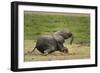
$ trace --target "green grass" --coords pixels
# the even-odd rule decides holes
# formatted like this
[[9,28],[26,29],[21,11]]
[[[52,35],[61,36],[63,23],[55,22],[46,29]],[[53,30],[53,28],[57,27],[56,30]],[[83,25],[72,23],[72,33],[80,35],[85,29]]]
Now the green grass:
[[84,14],[73,14],[73,15],[66,13],[68,14],[62,13],[52,13],[36,12],[26,12],[28,11],[24,12],[24,23],[25,27],[24,28],[24,32],[25,40],[36,40],[36,39],[39,35],[48,34],[49,34],[56,31],[61,30],[67,30],[71,31],[74,35],[75,38],[74,43],[89,43],[90,41],[90,16],[87,14],[88,15]]

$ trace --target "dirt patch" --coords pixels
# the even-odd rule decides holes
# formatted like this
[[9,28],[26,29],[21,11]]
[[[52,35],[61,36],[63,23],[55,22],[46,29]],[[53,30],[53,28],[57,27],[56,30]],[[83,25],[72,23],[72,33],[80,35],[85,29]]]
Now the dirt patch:
[[23,42],[25,42],[24,46],[25,44],[24,49],[25,47],[24,52],[24,61],[28,62],[29,61],[45,61],[60,60],[64,60],[79,59],[85,59],[90,58],[90,46],[87,46],[79,44],[74,44],[70,45],[65,43],[64,46],[68,48],[69,52],[70,53],[64,53],[57,51],[50,54],[46,56],[42,55],[38,50],[36,50],[32,53],[28,53],[31,51],[32,51],[33,47],[34,49],[35,43],[33,40],[26,40]]

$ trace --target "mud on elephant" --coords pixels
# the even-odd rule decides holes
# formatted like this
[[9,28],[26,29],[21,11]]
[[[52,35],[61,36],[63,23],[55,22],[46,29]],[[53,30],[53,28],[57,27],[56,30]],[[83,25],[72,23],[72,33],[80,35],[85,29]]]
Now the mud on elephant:
[[65,39],[71,38],[70,44],[72,44],[73,40],[73,34],[71,32],[63,31],[59,31],[55,32],[53,34],[49,35],[43,35],[39,37],[38,38],[36,44],[35,48],[31,51],[33,52],[35,49],[36,47],[37,49],[37,50],[43,54],[43,55],[47,55],[53,52],[58,51],[66,53],[68,53],[68,48],[67,47],[63,47],[65,46],[63,45],[65,41]]

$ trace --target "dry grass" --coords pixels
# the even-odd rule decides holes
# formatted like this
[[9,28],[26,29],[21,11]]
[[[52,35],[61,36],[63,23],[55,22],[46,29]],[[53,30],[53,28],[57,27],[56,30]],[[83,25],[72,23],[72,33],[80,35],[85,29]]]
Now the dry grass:
[[24,45],[25,48],[24,53],[24,61],[27,61],[25,62],[30,61],[44,61],[59,60],[64,60],[79,59],[83,59],[90,58],[90,47],[85,45],[78,44],[74,44],[70,45],[68,43],[67,46],[65,42],[65,45],[64,43],[65,47],[68,47],[69,53],[65,53],[59,52],[57,51],[50,54],[46,56],[42,55],[41,53],[36,50],[32,53],[28,53],[31,51],[32,51],[33,47],[34,49],[35,44],[33,40],[25,40],[25,45],[24,43],[25,47]]

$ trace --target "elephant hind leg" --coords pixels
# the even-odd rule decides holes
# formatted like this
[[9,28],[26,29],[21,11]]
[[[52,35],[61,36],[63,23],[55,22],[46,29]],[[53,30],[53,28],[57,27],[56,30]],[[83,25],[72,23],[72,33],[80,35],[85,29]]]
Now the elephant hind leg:
[[50,47],[52,48],[48,48],[45,50],[44,51],[43,55],[47,55],[53,52],[54,50],[55,52],[54,47]]
[[43,54],[45,56],[49,54],[46,50],[45,50]]
[[46,49],[46,51],[45,49],[43,55],[45,55],[45,56],[51,53],[51,50],[50,49]]

